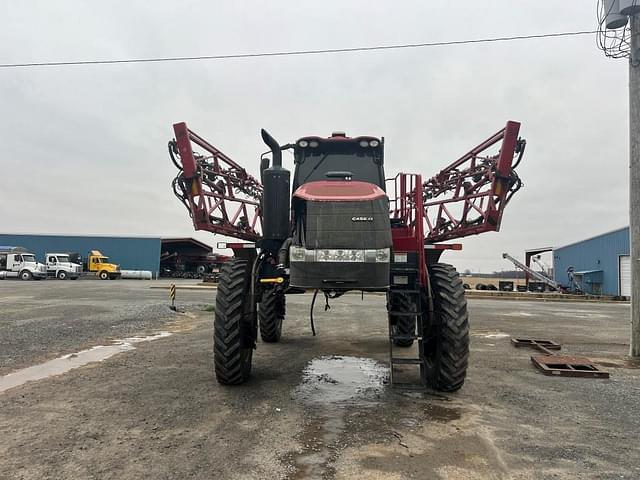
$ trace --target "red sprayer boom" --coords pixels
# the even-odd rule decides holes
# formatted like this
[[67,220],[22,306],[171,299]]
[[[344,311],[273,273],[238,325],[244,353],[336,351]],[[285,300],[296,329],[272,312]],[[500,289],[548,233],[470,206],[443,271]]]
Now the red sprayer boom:
[[[460,238],[485,232],[499,230],[504,208],[522,183],[515,171],[523,155],[526,141],[518,138],[520,123],[509,120],[504,128],[423,183],[422,188],[422,206],[416,204],[416,181],[400,180],[404,187],[393,192],[393,186],[388,192],[392,206],[391,217],[397,216],[400,205],[406,213],[408,208],[415,211],[415,218],[424,221],[424,242],[430,243]],[[202,230],[248,241],[255,241],[261,238],[262,224],[261,208],[262,186],[260,182],[225,154],[188,128],[185,123],[174,124],[175,140],[169,143],[169,154],[180,172],[173,181],[173,190],[189,212],[196,230]]]

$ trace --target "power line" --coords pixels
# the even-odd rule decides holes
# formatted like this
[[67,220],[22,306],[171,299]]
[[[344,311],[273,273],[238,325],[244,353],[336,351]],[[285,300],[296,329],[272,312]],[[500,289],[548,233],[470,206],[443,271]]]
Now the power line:
[[99,65],[143,63],[151,63],[187,61],[239,59],[266,57],[298,56],[305,55],[328,54],[390,50],[474,44],[512,41],[533,39],[565,37],[594,34],[599,32],[595,31],[580,31],[529,35],[450,41],[406,44],[385,45],[326,49],[269,52],[213,55],[145,58],[67,61],[52,61],[0,64],[0,68],[18,68],[64,66]]

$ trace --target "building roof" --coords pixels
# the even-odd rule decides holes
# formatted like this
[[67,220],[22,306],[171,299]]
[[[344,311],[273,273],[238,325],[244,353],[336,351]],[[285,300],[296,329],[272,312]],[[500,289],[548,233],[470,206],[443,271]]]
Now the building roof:
[[213,252],[213,247],[210,246],[193,238],[189,237],[180,237],[178,238],[161,238],[161,242],[164,246],[164,244],[175,244],[179,243],[190,244],[193,246],[200,248],[209,252]]
[[44,233],[22,232],[0,232],[0,235],[13,236],[22,236],[45,237],[75,237],[106,238],[128,238],[159,239],[160,235],[135,234],[129,235],[120,234],[86,233]]
[[615,233],[625,230],[627,230],[631,227],[627,226],[623,227],[603,233],[581,240],[570,243],[559,247],[555,247],[554,250],[557,250],[582,243]]

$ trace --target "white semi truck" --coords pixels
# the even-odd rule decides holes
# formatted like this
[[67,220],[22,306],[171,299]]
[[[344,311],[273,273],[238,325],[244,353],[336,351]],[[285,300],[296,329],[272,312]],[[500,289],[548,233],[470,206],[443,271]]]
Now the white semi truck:
[[27,280],[36,279],[36,280],[45,279],[47,276],[46,266],[36,260],[35,255],[20,247],[0,247],[0,279],[7,278],[19,278],[23,280]]
[[45,253],[47,276],[51,278],[56,278],[61,280],[70,279],[75,280],[80,277],[82,270],[82,266],[79,264],[71,262],[70,259],[69,254],[65,253]]

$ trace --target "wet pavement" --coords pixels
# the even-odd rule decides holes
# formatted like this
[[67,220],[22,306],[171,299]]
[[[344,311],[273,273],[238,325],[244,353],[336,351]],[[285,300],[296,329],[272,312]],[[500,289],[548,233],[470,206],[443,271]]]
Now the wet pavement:
[[[636,406],[640,393],[640,365],[626,359],[629,305],[487,300],[471,299],[472,351],[468,381],[459,393],[443,395],[432,391],[406,391],[389,388],[384,297],[377,295],[347,295],[332,302],[331,311],[316,311],[317,338],[311,335],[308,323],[309,295],[289,296],[282,340],[279,344],[258,344],[251,381],[239,387],[222,387],[212,378],[212,313],[205,310],[213,301],[214,291],[178,291],[179,313],[168,312],[165,291],[148,289],[149,282],[0,282],[0,457],[0,479],[174,479],[178,478],[217,479],[403,479],[407,478],[470,479],[640,478],[640,464],[635,441],[640,424]],[[562,343],[565,353],[584,355],[609,366],[610,380],[564,379],[541,376],[530,363],[531,351],[511,347],[512,336],[546,338]],[[51,367],[73,367],[46,378],[8,387],[8,379],[49,372]],[[409,370],[404,375],[417,381],[417,372]]]

